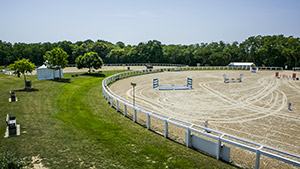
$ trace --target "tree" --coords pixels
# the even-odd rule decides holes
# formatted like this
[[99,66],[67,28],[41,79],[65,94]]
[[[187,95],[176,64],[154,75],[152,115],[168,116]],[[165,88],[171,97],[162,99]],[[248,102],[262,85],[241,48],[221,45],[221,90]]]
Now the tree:
[[75,63],[76,58],[81,55],[83,55],[88,52],[88,48],[86,44],[84,43],[80,44],[82,45],[76,45],[76,43],[73,49],[72,56],[72,57],[74,60]]
[[50,51],[47,51],[45,55],[44,54],[44,58],[46,65],[52,69],[56,69],[55,70],[59,69],[59,78],[61,78],[61,69],[65,68],[68,62],[67,57],[68,59],[68,54],[63,50],[62,49],[57,47]]
[[0,65],[5,65],[5,66],[9,65],[9,63],[12,58],[12,54],[13,48],[11,43],[3,42],[0,39]]
[[74,44],[73,46],[72,42],[68,41],[61,41],[63,42],[58,42],[59,47],[65,51],[70,57],[68,59],[68,63],[74,64],[75,62],[75,57],[73,60],[72,55],[73,50],[74,52]]
[[98,55],[99,56],[107,63],[110,63],[110,60],[106,57],[107,55],[110,51],[110,46],[106,43],[102,41],[98,41],[94,43],[91,46],[90,51],[92,52],[96,52]]
[[90,53],[85,53],[84,56],[80,55],[80,56],[76,58],[75,63],[76,61],[76,65],[78,69],[85,68],[89,68],[89,71],[87,72],[91,72],[91,68],[97,69],[101,68],[101,67],[103,64],[103,62],[101,58],[96,52],[88,52]]
[[116,43],[116,46],[120,47],[122,49],[126,47],[126,46],[123,42],[119,41]]
[[23,58],[22,60],[15,61],[13,65],[12,63],[10,66],[11,69],[15,71],[15,73],[19,78],[21,74],[23,74],[25,83],[25,87],[26,85],[26,73],[30,72],[30,73],[35,69],[35,65],[32,63],[27,59]]
[[114,49],[113,49],[107,54],[106,58],[110,58],[108,59],[113,63],[122,63],[124,56],[124,49],[122,49],[118,47]]

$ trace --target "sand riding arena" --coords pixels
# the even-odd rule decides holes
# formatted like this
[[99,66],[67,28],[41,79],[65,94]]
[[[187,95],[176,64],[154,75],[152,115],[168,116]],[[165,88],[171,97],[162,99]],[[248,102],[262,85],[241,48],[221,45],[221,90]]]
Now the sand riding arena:
[[[133,101],[133,88],[130,82],[136,82],[135,93],[135,104],[165,115],[171,117],[202,126],[208,120],[208,128],[228,134],[263,145],[271,147],[300,156],[300,81],[294,80],[290,78],[275,78],[275,71],[260,71],[256,73],[252,73],[248,70],[204,70],[202,71],[182,71],[164,72],[140,75],[118,80],[110,85],[110,89],[116,94],[129,101]],[[250,152],[242,153],[232,147],[231,158],[236,163],[244,167],[248,167],[252,168],[255,161],[255,153]],[[161,90],[153,89],[153,79],[158,78],[160,84],[185,84],[187,78],[193,78],[193,86],[191,90]],[[287,168],[294,167],[273,159],[267,159],[260,162],[260,168],[279,167]],[[242,82],[224,83],[223,74],[229,79],[238,77],[243,74]],[[280,74],[292,74],[292,71],[280,71]],[[182,131],[173,132],[174,135],[182,135]],[[288,110],[288,103],[291,103],[291,110]],[[177,140],[184,142],[184,136],[181,141],[179,136]],[[296,76],[300,76],[299,72]]]

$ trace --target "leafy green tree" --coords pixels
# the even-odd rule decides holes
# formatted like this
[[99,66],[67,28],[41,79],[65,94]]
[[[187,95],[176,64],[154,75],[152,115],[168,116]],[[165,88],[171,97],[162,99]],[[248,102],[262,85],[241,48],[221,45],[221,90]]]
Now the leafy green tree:
[[63,41],[58,43],[59,47],[60,48],[64,50],[70,57],[68,57],[68,63],[73,64],[75,63],[75,58],[72,57],[72,53],[74,49],[73,50],[74,46],[72,43],[73,42],[67,41]]
[[84,43],[80,44],[82,45],[76,45],[76,43],[73,49],[72,56],[72,57],[74,60],[75,63],[75,60],[78,56],[83,55],[88,52],[88,48],[86,44]]
[[95,52],[102,58],[105,63],[145,63],[149,62],[156,63],[173,63],[193,65],[200,63],[203,65],[225,65],[230,62],[234,61],[239,62],[253,62],[257,65],[276,66],[281,66],[288,65],[291,69],[291,67],[300,65],[300,39],[292,36],[288,37],[281,35],[263,36],[259,35],[247,38],[246,40],[240,43],[236,42],[229,44],[222,41],[218,42],[184,45],[172,45],[174,44],[167,45],[161,44],[161,42],[155,40],[151,40],[145,43],[140,43],[137,45],[126,45],[120,41],[115,44],[102,40],[93,41],[89,39],[84,41],[80,41],[73,43],[69,41],[65,41],[54,43],[31,43],[33,44],[19,43],[11,44],[0,40],[0,65],[8,65],[19,59],[25,58],[37,65],[43,64],[43,57],[46,52],[58,47],[62,48],[71,57],[68,57],[68,63],[75,63],[75,60],[78,56],[83,55],[88,52]]
[[65,68],[68,63],[67,57],[68,59],[68,54],[63,50],[62,49],[57,47],[50,51],[47,51],[45,55],[44,54],[44,58],[46,65],[52,69],[59,70],[59,78],[61,78],[61,69]]
[[161,62],[163,54],[163,49],[161,44],[159,41],[155,40],[151,41],[151,40],[146,43],[139,43],[137,47],[136,47],[138,54],[136,59],[135,57],[135,62],[146,63],[148,62],[153,63],[157,63]]
[[103,62],[101,58],[96,52],[88,52],[90,53],[86,53],[82,56],[81,54],[79,57],[77,57],[75,61],[78,69],[84,68],[88,68],[89,69],[88,72],[91,72],[91,68],[97,69],[101,68],[101,67],[103,64]]
[[122,49],[118,47],[114,49],[113,49],[107,54],[107,58],[109,58],[109,60],[110,60],[114,63],[122,63],[124,56],[124,49]]
[[12,55],[13,47],[11,43],[4,42],[0,40],[0,65],[9,65],[10,62],[12,58]]
[[30,73],[35,69],[35,65],[32,63],[27,59],[23,58],[22,60],[15,61],[13,65],[12,63],[9,67],[13,70],[14,70],[16,75],[17,75],[19,78],[21,74],[23,74],[25,83],[26,85],[26,73],[30,72]]
[[137,48],[136,46],[132,46],[134,47],[129,47],[131,48],[127,49],[126,57],[126,61],[129,63],[136,63],[137,61],[136,57],[137,58],[138,57],[138,53]]
[[99,57],[103,58],[103,59],[106,63],[110,63],[112,62],[108,59],[110,58],[107,58],[107,55],[110,51],[110,46],[106,43],[102,41],[98,41],[96,42],[92,44],[91,43],[90,51],[95,52],[97,53]]
[[122,49],[126,47],[126,46],[123,42],[119,41],[115,44]]

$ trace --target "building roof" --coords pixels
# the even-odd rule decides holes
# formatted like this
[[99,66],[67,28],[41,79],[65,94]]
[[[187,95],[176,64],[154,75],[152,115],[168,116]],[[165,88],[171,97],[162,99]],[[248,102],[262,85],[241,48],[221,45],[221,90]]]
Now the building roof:
[[256,65],[252,62],[232,62],[227,66],[251,66]]

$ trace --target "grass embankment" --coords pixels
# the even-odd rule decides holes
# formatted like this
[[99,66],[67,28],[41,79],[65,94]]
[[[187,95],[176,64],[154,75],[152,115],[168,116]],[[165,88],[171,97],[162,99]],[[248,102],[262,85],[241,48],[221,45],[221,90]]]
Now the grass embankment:
[[[87,168],[91,167],[102,168],[230,168],[233,166],[221,162],[193,150],[187,148],[183,145],[173,142],[146,129],[126,118],[109,106],[103,97],[101,89],[101,81],[106,77],[117,72],[111,71],[103,74],[95,74],[92,76],[81,75],[77,77],[71,77],[71,74],[65,74],[65,80],[60,82],[47,80],[37,81],[35,76],[29,76],[28,79],[32,80],[32,85],[35,90],[29,91],[23,91],[24,83],[23,79],[12,76],[0,75],[0,103],[1,109],[0,113],[2,121],[0,124],[0,150],[3,151],[6,147],[10,150],[15,152],[22,157],[29,157],[38,156],[45,167],[54,168]],[[21,136],[4,139],[6,125],[4,121],[6,117],[6,112],[17,117],[17,123],[21,125]],[[9,94],[9,90],[17,90],[16,95],[19,101],[11,103],[8,102]]]

